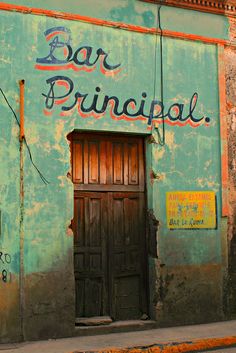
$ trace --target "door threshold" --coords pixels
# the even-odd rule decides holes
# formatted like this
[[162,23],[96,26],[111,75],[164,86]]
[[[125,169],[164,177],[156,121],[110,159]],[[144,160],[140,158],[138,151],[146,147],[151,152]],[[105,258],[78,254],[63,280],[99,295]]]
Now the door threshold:
[[148,330],[153,329],[157,327],[157,322],[153,320],[126,320],[124,321],[116,321],[109,324],[105,324],[98,326],[75,326],[75,330],[74,335],[77,336],[86,336],[99,335],[113,333],[126,332],[137,331]]
[[75,325],[78,326],[95,326],[104,325],[108,325],[112,323],[112,320],[110,316],[96,316],[92,317],[86,317],[76,318],[75,321]]

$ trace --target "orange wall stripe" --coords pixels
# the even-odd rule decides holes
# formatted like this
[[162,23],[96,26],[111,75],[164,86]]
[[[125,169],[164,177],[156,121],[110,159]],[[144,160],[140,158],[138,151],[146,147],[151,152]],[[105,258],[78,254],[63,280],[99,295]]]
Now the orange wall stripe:
[[194,41],[198,41],[210,44],[218,44],[225,45],[229,44],[228,41],[216,38],[212,38],[193,34],[189,34],[181,32],[177,32],[168,30],[163,30],[163,35],[167,37],[172,37],[177,38]]
[[220,124],[221,146],[221,171],[222,193],[222,217],[229,215],[228,196],[228,174],[229,176],[228,167],[228,152],[227,129],[227,121],[226,98],[226,88],[225,69],[224,50],[224,46],[218,44],[218,73],[219,93],[220,115]]
[[[120,22],[108,21],[100,19],[84,16],[77,14],[68,13],[56,11],[37,8],[33,8],[25,6],[7,4],[3,2],[0,2],[0,10],[15,12],[21,12],[19,13],[38,15],[74,21],[79,21],[96,25],[117,28],[130,31],[147,34],[160,34],[160,31],[155,28],[150,28],[139,26],[122,23]],[[187,34],[182,32],[178,32],[167,30],[163,30],[163,36],[177,38],[194,41],[199,41],[204,43],[215,44],[228,45],[231,43],[226,40],[214,38],[191,34]]]

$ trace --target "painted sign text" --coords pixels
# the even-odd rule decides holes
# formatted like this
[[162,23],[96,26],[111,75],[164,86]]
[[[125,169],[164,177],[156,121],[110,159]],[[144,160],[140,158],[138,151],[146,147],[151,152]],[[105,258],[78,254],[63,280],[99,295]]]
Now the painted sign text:
[[166,203],[167,225],[168,229],[183,229],[212,228],[212,229],[216,228],[216,210],[215,193],[211,191],[177,191],[173,192],[166,192]]
[[[70,116],[76,111],[83,118],[91,117],[99,119],[108,113],[112,119],[133,121],[142,120],[146,121],[149,129],[154,122],[165,123],[172,125],[184,126],[188,124],[194,128],[203,124],[208,125],[210,121],[209,116],[199,116],[196,112],[198,101],[198,92],[193,92],[189,99],[188,103],[176,102],[166,107],[164,102],[149,96],[146,91],[141,92],[138,96],[121,99],[117,95],[104,92],[99,84],[95,87],[93,91],[86,92],[80,89],[80,83],[66,75],[54,75],[46,80],[47,90],[42,93],[45,100],[45,104],[44,115],[52,115],[55,108],[60,106],[60,116]],[[95,48],[91,46],[85,45],[73,48],[72,43],[72,39],[70,30],[64,27],[56,27],[48,29],[44,34],[49,47],[47,55],[36,59],[35,69],[49,71],[68,70],[92,72],[99,66],[100,72],[107,76],[113,76],[117,74],[122,70],[121,63],[115,63],[111,62],[108,52],[102,48]]]
[[11,262],[11,255],[7,253],[0,251],[0,267],[2,268],[1,273],[1,278],[0,276],[1,281],[5,283],[10,282],[10,278],[11,276],[9,270],[7,268],[7,264],[8,266]]

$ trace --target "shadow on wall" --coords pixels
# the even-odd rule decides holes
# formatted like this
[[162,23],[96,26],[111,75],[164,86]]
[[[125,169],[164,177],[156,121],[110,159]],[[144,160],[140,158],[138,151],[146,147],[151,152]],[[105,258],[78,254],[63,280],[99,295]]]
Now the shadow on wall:
[[24,340],[31,340],[55,338],[72,336],[74,334],[75,316],[75,292],[74,279],[73,256],[73,249],[70,249],[58,263],[57,268],[53,268],[52,272],[39,272],[26,275],[24,281],[24,296],[25,300],[24,317]]

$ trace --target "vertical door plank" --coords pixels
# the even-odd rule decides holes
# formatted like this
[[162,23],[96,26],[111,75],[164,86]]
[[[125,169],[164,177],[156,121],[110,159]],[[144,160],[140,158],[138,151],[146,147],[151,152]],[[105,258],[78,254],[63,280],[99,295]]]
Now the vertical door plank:
[[107,151],[106,160],[107,158],[106,165],[106,173],[107,177],[106,179],[106,183],[111,185],[113,182],[113,160],[112,156],[113,152],[112,143],[111,141],[107,139],[107,146],[106,153]]
[[89,163],[88,165],[89,156],[88,147],[88,143],[87,139],[84,139],[84,183],[85,185],[88,184],[88,179]]
[[113,237],[114,246],[119,246],[119,245],[123,246],[125,245],[124,242],[125,231],[124,226],[124,202],[123,198],[117,198],[113,200],[113,206],[114,210],[113,221],[113,233],[114,239]]
[[138,147],[139,165],[139,190],[140,192],[144,192],[145,190],[145,171],[144,154],[144,147],[143,145],[144,143],[142,139],[139,142]]
[[123,149],[124,151],[123,143],[114,142],[112,145],[113,147],[113,183],[116,185],[122,185],[124,182],[124,174],[123,176],[124,171],[124,167],[123,166],[124,162]]
[[101,217],[102,219],[101,211],[102,213],[101,207],[102,207],[101,203],[101,199],[96,197],[95,193],[93,198],[93,195],[90,199],[89,206],[89,240],[90,238],[89,246],[92,247],[101,246]]
[[138,173],[139,166],[139,162],[138,147],[137,143],[133,142],[135,143],[129,143],[128,146],[128,155],[129,163],[128,161],[129,171],[129,185],[138,185],[139,181],[139,171]]
[[89,149],[88,147],[89,170],[89,184],[99,184],[99,142],[97,141],[89,141],[88,143]]
[[84,182],[83,177],[83,169],[84,171],[83,164],[83,154],[84,156],[83,147],[83,141],[74,141],[73,144],[73,169],[72,167],[73,173],[73,182],[76,183],[82,184]]
[[129,165],[128,148],[128,144],[126,141],[124,144],[124,185],[127,186],[129,185]]
[[106,141],[100,141],[100,162],[99,166],[100,180],[100,184],[104,185],[106,184],[107,174],[106,168],[107,150],[107,145]]
[[82,246],[84,246],[85,242],[85,211],[84,213],[85,205],[85,201],[83,197],[82,198],[78,197],[75,197],[74,200],[74,217],[73,221],[74,237],[74,241],[77,245]]

